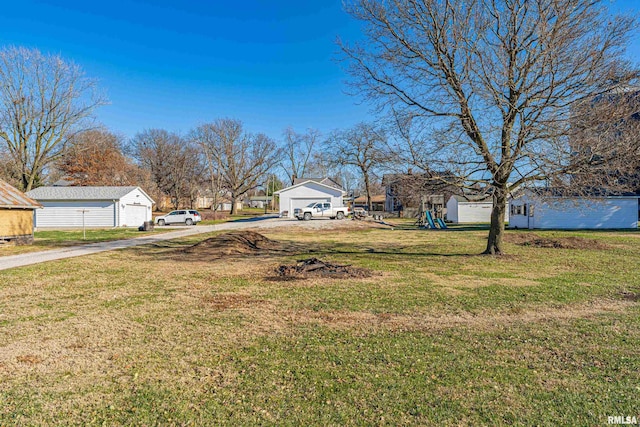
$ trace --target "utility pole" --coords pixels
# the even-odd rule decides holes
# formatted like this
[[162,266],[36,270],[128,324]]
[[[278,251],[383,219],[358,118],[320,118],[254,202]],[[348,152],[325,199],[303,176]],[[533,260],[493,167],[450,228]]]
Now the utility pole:
[[268,204],[269,183],[269,181],[270,177],[268,174],[267,179],[265,191],[265,202],[264,200],[265,215],[267,214]]

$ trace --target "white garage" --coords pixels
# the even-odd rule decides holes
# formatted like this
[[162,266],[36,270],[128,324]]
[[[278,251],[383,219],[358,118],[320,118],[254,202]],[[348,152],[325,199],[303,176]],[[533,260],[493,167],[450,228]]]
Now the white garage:
[[34,226],[57,228],[70,227],[74,228],[83,226],[90,227],[139,227],[146,221],[151,221],[153,200],[139,187],[93,187],[55,186],[53,187],[40,187],[27,193],[32,198],[43,204],[43,209],[35,211]]
[[527,190],[522,196],[511,199],[509,203],[510,219],[509,224],[510,228],[548,229],[638,229],[639,205],[639,196],[634,194],[585,197],[559,197],[552,194],[540,195]]
[[[493,200],[491,196],[459,196],[455,195],[450,197],[446,205],[447,209],[446,218],[453,223],[487,223],[491,221],[491,215],[493,208]],[[509,213],[507,210],[505,220],[508,221]]]
[[312,203],[321,202],[330,202],[334,206],[343,206],[343,198],[347,193],[336,183],[328,178],[310,178],[296,180],[293,185],[274,193],[280,197],[280,215],[293,218],[294,209],[304,207]]

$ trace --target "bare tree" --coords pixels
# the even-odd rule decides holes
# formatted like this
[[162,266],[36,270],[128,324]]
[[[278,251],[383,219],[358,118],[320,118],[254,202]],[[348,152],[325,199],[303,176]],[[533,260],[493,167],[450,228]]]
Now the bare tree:
[[190,132],[190,138],[193,143],[201,148],[204,157],[204,161],[207,172],[208,184],[212,199],[211,209],[214,213],[214,220],[217,211],[221,205],[220,201],[223,195],[223,184],[221,170],[222,169],[220,156],[215,157],[211,148],[218,140],[218,136],[213,125],[206,124],[198,127]]
[[[572,120],[572,132],[569,143],[572,153],[567,167],[570,171],[569,177],[557,177],[553,180],[556,186],[569,184],[573,190],[609,192],[632,191],[640,194],[640,88],[627,88],[622,91],[611,92],[583,102],[574,109]],[[564,178],[564,183],[557,182]]]
[[176,209],[188,198],[188,205],[193,202],[195,192],[202,179],[204,168],[197,149],[188,141],[176,134],[160,129],[150,129],[136,135],[132,141],[131,146],[134,156],[142,167],[150,172],[152,180],[162,194],[170,196],[172,203]]
[[386,137],[383,131],[370,124],[362,123],[350,129],[341,131],[334,131],[329,137],[325,143],[327,150],[338,165],[355,167],[360,173],[362,177],[366,195],[368,209],[372,211],[371,192],[371,181],[375,171],[386,163],[389,158],[386,148]]
[[272,139],[262,134],[253,135],[244,132],[242,122],[234,119],[219,119],[214,122],[200,126],[198,134],[205,136],[199,141],[204,150],[211,169],[217,169],[223,188],[227,191],[231,200],[231,214],[235,214],[237,210],[236,203],[244,194],[262,184],[264,175],[281,161],[281,152]]
[[332,163],[336,163],[330,160],[330,156],[326,152],[320,151],[314,151],[311,157],[310,161],[305,170],[305,175],[309,177],[330,177],[335,178],[336,174],[335,167]]
[[284,133],[284,161],[282,166],[292,185],[296,178],[305,177],[308,170],[308,164],[311,159],[320,137],[320,132],[313,129],[308,129],[306,133],[302,134],[296,132],[291,128],[287,128]]
[[353,86],[357,93],[376,102],[380,108],[394,109],[400,113],[425,122],[429,135],[425,145],[428,162],[455,165],[466,181],[482,181],[490,187],[494,200],[486,254],[501,254],[507,196],[513,189],[534,181],[549,180],[555,175],[570,173],[571,154],[570,142],[572,112],[579,103],[632,82],[636,74],[619,58],[636,23],[633,17],[610,17],[602,0],[396,0],[392,1],[352,0],[346,6],[347,12],[364,23],[365,39],[361,45],[341,45],[349,63]]
[[41,54],[38,50],[15,47],[0,49],[0,139],[5,143],[13,165],[13,174],[19,176],[20,186],[24,191],[28,191],[41,183],[45,169],[62,154],[69,140],[75,133],[88,128],[87,120],[92,114],[95,108],[105,103],[105,99],[96,92],[96,81],[86,77],[78,66],[57,56]]

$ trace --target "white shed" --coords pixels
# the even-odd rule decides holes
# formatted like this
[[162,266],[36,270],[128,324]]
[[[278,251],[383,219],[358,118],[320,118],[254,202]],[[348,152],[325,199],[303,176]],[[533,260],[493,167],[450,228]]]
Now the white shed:
[[25,194],[42,204],[43,208],[35,211],[35,227],[83,227],[83,221],[85,227],[139,227],[146,221],[151,221],[153,200],[139,187],[132,186],[124,187],[85,187],[62,186],[58,187],[39,187]]
[[274,193],[275,195],[279,195],[280,201],[280,215],[293,218],[294,209],[305,207],[311,203],[320,202],[330,202],[334,206],[343,206],[343,197],[347,194],[339,185],[329,179],[310,178],[308,179],[299,179],[291,186],[283,189]]
[[510,218],[509,223],[509,228],[548,229],[637,229],[639,214],[639,195],[634,195],[579,197],[566,197],[539,195],[530,191],[525,191],[521,196],[511,199],[509,203]]
[[491,214],[493,206],[493,201],[491,196],[475,197],[466,197],[454,195],[449,198],[446,205],[447,210],[446,217],[448,221],[455,223],[487,223],[491,221]]

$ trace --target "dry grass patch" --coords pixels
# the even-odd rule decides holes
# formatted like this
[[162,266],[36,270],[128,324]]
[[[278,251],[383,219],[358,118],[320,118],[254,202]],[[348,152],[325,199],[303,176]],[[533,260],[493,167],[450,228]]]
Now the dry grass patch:
[[264,303],[264,300],[252,297],[251,295],[235,294],[217,294],[212,296],[205,296],[201,299],[204,307],[219,311],[231,309],[244,308],[250,307]]
[[497,285],[499,286],[516,287],[536,286],[540,284],[540,282],[526,278],[490,278],[459,274],[451,275],[439,275],[431,273],[423,273],[424,277],[430,281],[435,285],[441,287],[447,287],[473,289],[478,288]]
[[21,355],[16,357],[16,361],[19,363],[30,365],[35,365],[40,363],[44,361],[43,360],[40,356],[34,355],[28,354],[30,355]]
[[617,300],[601,301],[570,305],[554,308],[545,306],[524,308],[510,312],[494,312],[442,314],[435,315],[418,313],[406,315],[402,314],[361,312],[333,311],[320,311],[302,310],[295,312],[294,317],[297,323],[310,324],[342,330],[355,330],[372,333],[382,330],[391,331],[435,331],[460,327],[469,327],[476,331],[488,331],[519,323],[531,323],[561,320],[584,319],[610,313],[621,313],[637,305],[631,301]]

